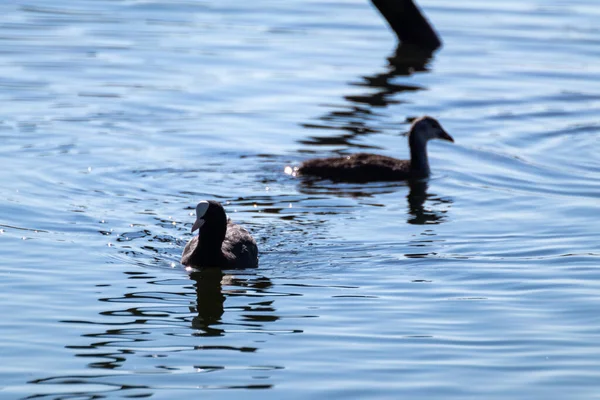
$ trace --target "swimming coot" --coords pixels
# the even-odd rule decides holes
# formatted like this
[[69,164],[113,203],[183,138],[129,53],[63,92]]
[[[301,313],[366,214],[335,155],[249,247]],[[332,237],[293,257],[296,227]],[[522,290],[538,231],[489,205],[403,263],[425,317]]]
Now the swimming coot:
[[359,153],[341,157],[324,158],[308,160],[302,163],[297,172],[300,175],[309,176],[336,181],[349,182],[398,181],[424,178],[430,176],[430,170],[427,155],[427,142],[431,139],[441,139],[454,142],[453,138],[444,130],[436,119],[424,115],[413,122],[408,137],[411,156],[410,160],[402,160],[380,155],[367,153]]
[[208,267],[218,267],[224,269],[245,268],[256,267],[258,263],[258,249],[255,241],[247,230],[229,220],[222,205],[218,201],[210,200],[199,202],[196,208],[196,220],[192,228],[192,232],[198,229],[200,233],[191,239],[186,245],[181,258],[181,263],[187,266],[199,268]]

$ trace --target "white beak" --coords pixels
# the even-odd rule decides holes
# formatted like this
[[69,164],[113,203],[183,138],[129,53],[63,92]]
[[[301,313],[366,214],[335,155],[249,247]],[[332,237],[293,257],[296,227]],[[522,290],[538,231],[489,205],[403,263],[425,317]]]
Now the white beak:
[[191,231],[192,233],[196,230],[200,229],[203,225],[205,222],[205,220],[201,218],[197,219],[196,220],[192,227]]

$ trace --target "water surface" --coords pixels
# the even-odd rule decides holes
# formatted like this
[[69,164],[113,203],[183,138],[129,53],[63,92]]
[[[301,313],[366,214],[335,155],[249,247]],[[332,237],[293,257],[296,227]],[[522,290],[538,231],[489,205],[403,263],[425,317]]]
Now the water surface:
[[[592,0],[563,1],[419,2],[443,38],[445,47],[431,58],[408,57],[367,0],[255,2],[73,0],[68,2],[13,0],[0,5],[4,18],[0,28],[0,162],[0,213],[1,286],[0,397],[26,399],[159,398],[422,398],[459,399],[554,398],[587,399],[597,396],[600,376],[599,281],[600,118],[599,8]],[[457,143],[430,143],[433,178],[412,188],[402,183],[359,185],[307,182],[285,175],[283,167],[298,165],[304,158],[369,150],[400,157],[406,156],[408,119],[425,113],[437,117]],[[223,201],[231,218],[249,228],[260,244],[260,267],[255,270],[189,276],[177,262],[188,238],[196,202],[207,197]]]

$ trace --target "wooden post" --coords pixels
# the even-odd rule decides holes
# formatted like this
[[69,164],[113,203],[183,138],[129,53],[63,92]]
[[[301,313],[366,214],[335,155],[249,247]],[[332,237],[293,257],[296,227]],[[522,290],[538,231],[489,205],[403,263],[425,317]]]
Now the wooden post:
[[438,36],[426,19],[412,0],[371,0],[374,5],[385,18],[396,34],[401,43],[406,44],[410,44],[433,51],[440,47],[442,43]]

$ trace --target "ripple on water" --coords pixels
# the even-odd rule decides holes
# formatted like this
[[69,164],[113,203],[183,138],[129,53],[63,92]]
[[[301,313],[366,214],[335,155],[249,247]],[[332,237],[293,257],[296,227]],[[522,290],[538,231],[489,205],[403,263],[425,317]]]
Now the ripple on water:
[[[367,1],[251,3],[73,1],[0,4],[5,22],[0,28],[0,101],[2,105],[0,191],[1,304],[7,306],[2,328],[0,380],[4,394],[17,398],[116,397],[190,398],[208,390],[213,397],[341,398],[590,398],[598,392],[598,291],[598,121],[599,95],[591,83],[598,81],[597,5],[593,2],[419,2],[443,37],[445,47],[433,56],[395,45],[384,23]],[[427,183],[336,184],[291,177],[282,171],[310,157],[370,150],[399,157],[408,156],[406,133],[412,116],[434,114],[457,140],[455,144],[432,142],[428,152],[434,175]],[[249,271],[185,271],[177,262],[190,233],[195,203],[209,197],[223,202],[230,217],[250,230],[260,246],[260,267]]]

